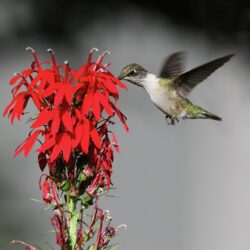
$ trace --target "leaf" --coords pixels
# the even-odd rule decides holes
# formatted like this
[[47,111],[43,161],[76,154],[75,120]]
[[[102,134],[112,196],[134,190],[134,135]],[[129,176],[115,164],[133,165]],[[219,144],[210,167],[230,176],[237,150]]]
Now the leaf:
[[41,151],[38,155],[38,160],[39,166],[42,172],[44,170],[47,164],[47,162],[46,155],[42,152]]

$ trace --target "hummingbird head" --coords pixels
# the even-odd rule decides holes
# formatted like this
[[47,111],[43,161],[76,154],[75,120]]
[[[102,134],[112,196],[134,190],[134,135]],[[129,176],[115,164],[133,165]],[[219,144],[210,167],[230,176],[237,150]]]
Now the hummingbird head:
[[148,71],[141,66],[137,64],[133,63],[126,66],[122,69],[119,76],[118,77],[119,80],[126,80],[139,86],[142,86],[145,79],[147,75]]

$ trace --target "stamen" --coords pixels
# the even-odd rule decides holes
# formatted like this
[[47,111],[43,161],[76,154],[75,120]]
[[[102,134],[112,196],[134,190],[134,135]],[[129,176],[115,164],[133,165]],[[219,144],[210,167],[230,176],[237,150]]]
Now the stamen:
[[112,54],[108,51],[104,51],[99,57],[94,68],[93,67],[93,71],[94,69],[95,71],[97,66],[100,67],[104,59],[105,55],[110,54]]
[[48,47],[47,52],[54,54],[54,53],[53,49],[49,48]]
[[65,62],[64,60],[65,67],[66,65],[65,70],[65,80],[68,81],[69,79],[69,70],[70,72],[69,63],[67,59]]
[[90,53],[93,53],[94,51],[98,52],[100,50],[97,48],[92,48],[90,51]]
[[92,56],[94,52],[98,52],[99,50],[96,48],[92,48],[90,51],[87,62],[87,66],[89,66],[91,64]]
[[41,68],[37,55],[35,51],[32,47],[28,47],[27,46],[26,51],[31,51],[34,57],[34,59],[39,70],[41,69]]
[[35,53],[35,51],[32,47],[28,47],[27,46],[26,51],[30,51],[29,50],[33,53]]
[[55,53],[54,53],[53,49],[49,48],[48,47],[47,52],[51,54],[52,59],[52,63],[53,67],[57,74],[59,74],[57,65],[55,57]]

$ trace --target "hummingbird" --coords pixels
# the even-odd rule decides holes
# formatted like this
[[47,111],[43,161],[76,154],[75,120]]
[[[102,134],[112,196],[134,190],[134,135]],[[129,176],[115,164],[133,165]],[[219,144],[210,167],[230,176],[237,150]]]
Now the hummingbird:
[[216,59],[188,71],[184,72],[184,62],[185,52],[177,52],[170,55],[165,61],[159,75],[153,74],[140,65],[133,63],[126,66],[122,69],[118,78],[120,80],[126,80],[134,84],[144,88],[157,108],[165,114],[167,124],[174,125],[181,119],[210,119],[219,121],[223,120],[220,117],[207,111],[201,107],[192,103],[187,97],[190,92],[201,82],[204,80],[216,70],[230,60],[233,54],[230,54]]

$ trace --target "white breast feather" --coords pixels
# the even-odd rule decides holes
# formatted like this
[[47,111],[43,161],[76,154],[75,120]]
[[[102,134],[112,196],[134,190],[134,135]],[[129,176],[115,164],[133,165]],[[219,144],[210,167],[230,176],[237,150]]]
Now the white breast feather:
[[145,89],[149,95],[151,99],[155,104],[158,107],[163,111],[167,113],[171,113],[169,109],[171,104],[169,99],[168,97],[162,88],[159,82],[159,78],[153,74],[148,73],[143,85]]

